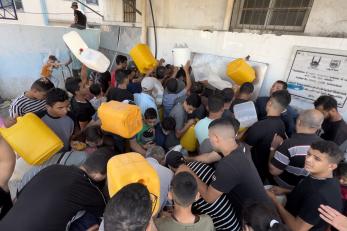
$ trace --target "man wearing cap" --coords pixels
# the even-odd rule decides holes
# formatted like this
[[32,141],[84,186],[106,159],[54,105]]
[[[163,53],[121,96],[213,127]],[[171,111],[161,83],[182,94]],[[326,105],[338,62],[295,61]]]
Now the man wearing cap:
[[85,15],[80,11],[78,10],[78,6],[77,2],[73,2],[71,6],[71,7],[74,11],[74,23],[70,25],[72,26],[70,27],[81,29],[86,29],[86,25],[87,19]]

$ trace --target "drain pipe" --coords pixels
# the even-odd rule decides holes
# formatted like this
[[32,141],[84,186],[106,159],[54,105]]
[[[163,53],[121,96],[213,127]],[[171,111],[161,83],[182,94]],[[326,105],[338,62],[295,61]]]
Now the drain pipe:
[[142,0],[142,8],[141,27],[141,43],[146,44],[147,44],[147,0]]
[[45,26],[49,25],[48,24],[49,18],[48,20],[47,7],[46,0],[40,0],[41,10],[43,14],[42,15],[43,21]]

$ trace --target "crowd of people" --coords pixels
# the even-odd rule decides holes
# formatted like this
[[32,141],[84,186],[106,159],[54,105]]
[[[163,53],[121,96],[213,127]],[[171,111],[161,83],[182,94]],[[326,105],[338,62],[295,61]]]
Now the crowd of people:
[[[141,75],[133,62],[128,62],[127,56],[117,55],[116,66],[111,72],[99,73],[87,69],[84,65],[65,81],[65,89],[56,88],[51,79],[56,59],[52,55],[42,72],[42,77],[36,80],[27,91],[13,100],[9,110],[10,117],[5,120],[5,127],[14,126],[17,116],[34,113],[63,141],[64,147],[42,165],[33,166],[20,177],[18,184],[13,185],[11,177],[17,169],[18,157],[4,138],[0,137],[0,230],[16,231],[23,230],[104,230],[108,231],[121,230],[138,231],[150,230],[245,230],[249,231],[284,230],[300,231],[309,230],[325,231],[333,227],[339,230],[347,230],[347,164],[343,161],[347,137],[347,125],[338,110],[337,102],[332,96],[322,95],[312,104],[312,109],[297,111],[290,106],[291,98],[286,82],[279,80],[272,85],[268,96],[256,98],[254,102],[259,120],[247,129],[240,128],[240,122],[234,117],[234,106],[254,99],[254,84],[247,82],[238,87],[219,90],[211,88],[206,83],[196,82],[189,61],[184,67],[175,67],[160,60],[157,67]],[[107,189],[107,163],[111,157],[128,152],[140,153],[158,174],[160,182],[160,197],[155,199],[146,186],[140,183],[128,184],[110,198]],[[102,130],[97,111],[101,104],[111,101],[137,105],[140,109],[143,119],[143,127],[136,135],[128,139]],[[187,150],[180,145],[180,140],[193,125],[197,144],[197,151]],[[152,203],[159,203],[160,211],[154,212]]]

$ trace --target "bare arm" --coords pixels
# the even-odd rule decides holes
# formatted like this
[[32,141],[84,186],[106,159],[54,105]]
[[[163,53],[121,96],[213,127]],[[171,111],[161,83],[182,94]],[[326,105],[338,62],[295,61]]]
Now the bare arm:
[[190,65],[190,61],[188,61],[184,67],[184,69],[186,76],[186,86],[185,88],[187,92],[189,91],[192,85],[192,84],[189,72]]
[[283,170],[279,169],[273,165],[274,164],[269,163],[269,172],[272,174],[270,175],[277,176],[283,173]]
[[185,157],[186,160],[191,162],[192,161],[196,161],[208,164],[213,163],[220,160],[221,158],[221,157],[217,152],[213,151],[209,153],[207,153],[201,154],[197,156],[191,157]]
[[195,122],[195,120],[194,119],[190,119],[184,126],[182,129],[178,130],[176,130],[176,136],[177,138],[181,138],[185,133]]
[[134,139],[130,139],[130,146],[131,150],[140,154],[144,156],[146,156],[146,151],[142,146],[137,143],[136,138],[132,138]]
[[13,173],[15,166],[16,160],[16,156],[14,152],[8,143],[3,139],[1,135],[0,136],[0,170],[1,168],[0,175],[0,187],[6,191],[8,191],[8,182]]
[[216,201],[216,200],[224,193],[217,190],[211,186],[209,186],[200,180],[200,179],[190,168],[185,165],[181,165],[177,170],[176,173],[185,171],[191,173],[195,178],[197,182],[199,192],[201,197],[208,203],[212,203]]
[[314,226],[306,222],[299,217],[295,217],[285,209],[283,205],[281,203],[277,202],[276,197],[274,193],[270,191],[267,191],[268,196],[269,196],[275,205],[280,216],[284,222],[292,231],[308,231]]

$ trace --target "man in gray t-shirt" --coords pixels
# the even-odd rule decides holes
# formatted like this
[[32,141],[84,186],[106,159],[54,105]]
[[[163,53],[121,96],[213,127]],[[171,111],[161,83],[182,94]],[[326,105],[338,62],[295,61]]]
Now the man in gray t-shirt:
[[184,133],[195,123],[195,118],[188,120],[188,114],[190,114],[194,112],[194,110],[200,106],[201,102],[200,96],[196,94],[192,94],[182,103],[178,103],[178,104],[174,106],[169,115],[170,116],[174,118],[176,123],[176,127],[175,129],[177,138],[181,138]]
[[58,88],[56,88],[51,90],[51,91],[47,93],[46,106],[46,110],[44,111],[37,112],[36,115],[41,118],[42,121],[63,141],[64,145],[63,149],[60,151],[68,151],[70,148],[70,139],[74,131],[75,124],[71,114],[68,113],[70,102],[69,104],[67,92]]

